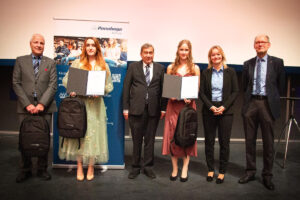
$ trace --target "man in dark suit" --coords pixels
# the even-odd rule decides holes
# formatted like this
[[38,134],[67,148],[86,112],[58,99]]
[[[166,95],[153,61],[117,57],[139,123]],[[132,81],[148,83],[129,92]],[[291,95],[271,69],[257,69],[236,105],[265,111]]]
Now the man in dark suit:
[[[123,114],[126,121],[129,117],[129,124],[131,129],[133,144],[133,159],[132,170],[129,174],[128,178],[133,179],[139,175],[142,166],[143,166],[145,175],[151,178],[155,178],[156,176],[152,169],[154,162],[154,144],[156,131],[159,119],[164,117],[166,104],[162,102],[161,94],[162,94],[163,79],[165,70],[163,66],[160,64],[153,62],[154,52],[154,47],[150,44],[146,43],[141,48],[141,61],[130,64],[124,81],[123,96]],[[141,161],[141,154],[143,141],[144,139],[144,161],[142,165]]]
[[257,35],[254,42],[254,47],[257,53],[257,56],[245,62],[243,68],[242,77],[243,81],[244,101],[242,111],[246,143],[246,159],[247,163],[245,175],[239,179],[239,183],[243,184],[255,179],[256,167],[256,142],[258,126],[261,127],[263,146],[263,155],[264,165],[262,173],[263,183],[266,188],[270,190],[274,190],[274,185],[271,180],[272,178],[273,156],[274,130],[273,128],[275,119],[280,116],[280,93],[284,93],[285,81],[285,74],[283,60],[279,58],[274,57],[267,54],[270,44],[269,37],[266,35]]
[[[52,112],[56,112],[56,104],[54,100],[54,96],[57,88],[57,81],[56,66],[54,60],[51,59],[43,55],[45,41],[43,36],[39,34],[34,34],[30,41],[30,45],[32,52],[30,55],[22,56],[17,58],[15,64],[13,72],[13,88],[18,98],[17,105],[17,111],[20,124],[27,116],[38,113],[46,119],[49,125],[51,125]],[[16,182],[22,182],[31,177],[31,166],[32,168],[31,157],[24,156],[21,151],[22,157],[21,173],[17,177]],[[38,157],[38,169],[37,176],[44,180],[50,180],[51,176],[47,171],[48,156]]]

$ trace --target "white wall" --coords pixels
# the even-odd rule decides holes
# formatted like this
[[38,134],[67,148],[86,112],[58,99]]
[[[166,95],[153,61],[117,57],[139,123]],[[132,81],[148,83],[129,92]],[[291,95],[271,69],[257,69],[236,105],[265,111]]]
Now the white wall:
[[37,32],[43,34],[46,39],[45,55],[53,57],[53,18],[85,19],[94,20],[125,21],[129,22],[128,60],[139,60],[140,46],[147,41],[155,45],[155,61],[173,62],[178,42],[182,39],[190,39],[193,45],[193,54],[195,62],[207,63],[207,52],[212,45],[217,44],[223,46],[229,64],[240,64],[255,55],[253,44],[254,36],[260,33],[267,33],[271,39],[270,54],[285,59],[285,66],[300,66],[300,13],[300,0],[216,0],[212,1],[202,0],[100,0],[1,0],[0,5],[0,59],[11,59],[24,54],[30,53],[29,40],[32,34]]

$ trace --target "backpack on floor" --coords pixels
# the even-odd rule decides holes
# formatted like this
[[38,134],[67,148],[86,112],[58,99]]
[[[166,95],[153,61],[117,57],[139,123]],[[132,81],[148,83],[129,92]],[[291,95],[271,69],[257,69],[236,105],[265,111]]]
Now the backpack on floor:
[[63,139],[62,140],[61,147],[63,147],[64,139],[65,138],[77,138],[78,140],[79,146],[78,144],[78,149],[80,149],[80,138],[84,138],[86,133],[87,125],[87,117],[85,104],[80,98],[76,97],[68,97],[64,99],[63,99],[60,105],[58,112],[57,124],[58,128],[59,134]]
[[177,123],[174,135],[174,138],[175,144],[181,147],[185,148],[194,145],[195,142],[197,138],[197,131],[198,127],[197,112],[193,108],[188,106],[184,106],[180,112],[179,114]]
[[20,129],[19,140],[19,148],[22,153],[26,156],[36,157],[43,156],[44,156],[48,154],[50,146],[50,131],[48,123],[42,116],[36,115],[32,115],[27,117],[22,121]]

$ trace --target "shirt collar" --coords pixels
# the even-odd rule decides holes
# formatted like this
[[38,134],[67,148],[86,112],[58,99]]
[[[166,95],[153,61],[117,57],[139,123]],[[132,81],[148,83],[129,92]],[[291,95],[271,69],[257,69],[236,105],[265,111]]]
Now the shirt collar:
[[[268,57],[268,54],[267,54],[262,58],[261,59],[262,63],[263,62],[267,61]],[[257,55],[256,61],[257,63],[259,59],[260,59]]]
[[32,59],[36,59],[36,58],[40,60],[42,59],[42,55],[38,56],[36,56],[33,54],[32,55],[31,53]]
[[[152,68],[153,66],[153,62],[149,64],[149,67]],[[143,61],[143,67],[144,69],[147,65],[147,63],[146,65]]]
[[223,65],[222,66],[219,71],[217,71],[213,66],[212,69],[214,72],[223,72],[224,68]]

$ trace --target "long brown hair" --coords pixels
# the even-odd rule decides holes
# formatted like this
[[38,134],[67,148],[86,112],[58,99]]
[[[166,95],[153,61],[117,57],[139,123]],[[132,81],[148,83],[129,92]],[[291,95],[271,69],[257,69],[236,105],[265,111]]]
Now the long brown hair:
[[100,67],[102,71],[103,70],[106,70],[106,63],[102,55],[101,48],[100,49],[100,44],[97,38],[93,37],[90,37],[85,39],[84,44],[82,50],[82,54],[80,56],[80,63],[82,64],[82,68],[86,70],[91,71],[92,67],[90,63],[89,62],[89,58],[86,49],[87,44],[87,40],[91,39],[92,40],[94,41],[96,49],[95,60],[96,58],[96,66]]
[[228,68],[227,64],[226,63],[226,59],[223,49],[218,45],[213,45],[215,46],[211,47],[208,53],[208,61],[209,61],[208,65],[208,69],[212,68],[212,64],[213,64],[211,60],[212,51],[215,49],[217,49],[222,56],[222,64],[224,68],[224,69]]
[[184,44],[188,44],[187,45],[189,49],[189,53],[187,59],[187,64],[188,70],[190,74],[195,75],[195,70],[193,61],[192,52],[192,46],[190,41],[188,40],[184,40],[180,41],[177,47],[177,49],[175,61],[173,64],[171,74],[175,74],[177,71],[177,70],[181,63],[180,62],[179,51],[180,47]]

